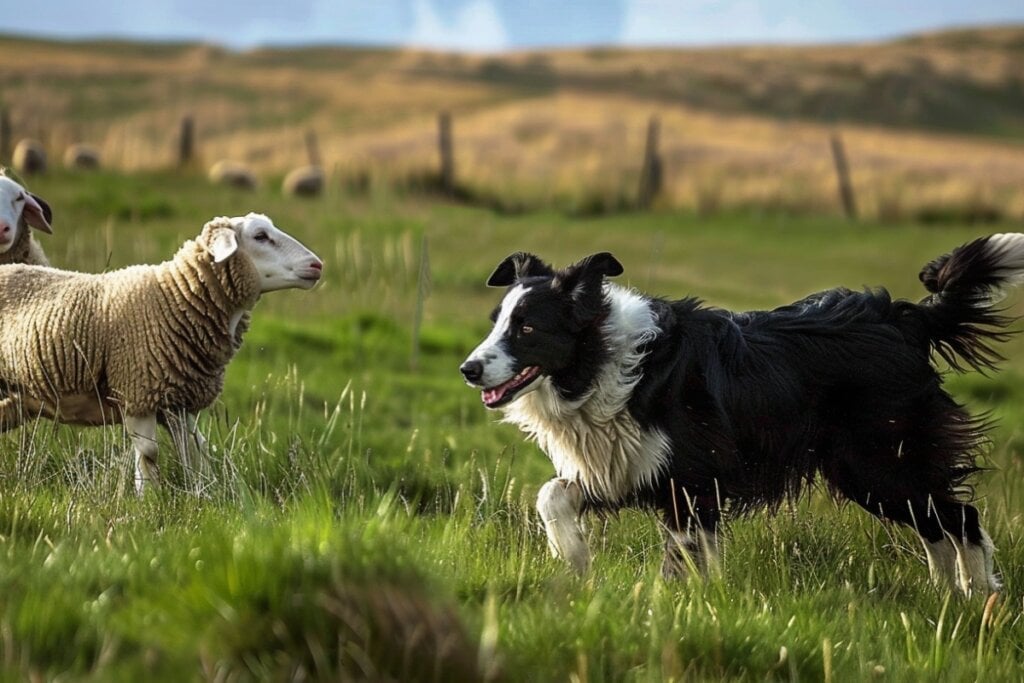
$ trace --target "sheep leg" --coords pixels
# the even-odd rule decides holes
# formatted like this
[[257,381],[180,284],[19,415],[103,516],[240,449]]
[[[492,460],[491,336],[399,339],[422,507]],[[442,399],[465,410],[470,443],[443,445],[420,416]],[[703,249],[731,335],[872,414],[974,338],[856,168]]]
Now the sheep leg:
[[194,413],[187,413],[185,418],[186,422],[186,426],[190,440],[190,446],[195,444],[195,451],[190,450],[195,456],[193,463],[193,469],[197,472],[205,479],[209,479],[213,476],[211,467],[209,442],[208,441],[198,426],[198,414]]
[[201,494],[204,488],[214,477],[210,467],[209,448],[207,440],[198,427],[198,414],[184,411],[176,412],[163,411],[159,418],[171,435],[183,466],[187,485],[197,494]]
[[159,472],[157,464],[157,458],[158,446],[156,437],[157,423],[156,415],[147,415],[142,417],[126,416],[124,422],[133,443],[135,456],[135,484],[137,493],[142,496],[148,483],[159,485]]
[[0,433],[13,429],[19,426],[23,423],[25,415],[20,396],[17,393],[0,398]]

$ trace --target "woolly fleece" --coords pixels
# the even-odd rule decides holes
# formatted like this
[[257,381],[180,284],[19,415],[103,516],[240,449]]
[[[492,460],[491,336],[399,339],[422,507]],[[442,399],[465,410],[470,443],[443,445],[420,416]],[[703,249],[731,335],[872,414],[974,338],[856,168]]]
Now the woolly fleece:
[[0,331],[0,387],[8,396],[0,400],[0,432],[18,425],[26,417],[46,416],[70,423],[97,425],[121,422],[124,415],[134,417],[179,410],[196,412],[209,406],[222,391],[225,369],[240,343],[240,331],[232,330],[231,317],[252,308],[261,293],[258,275],[249,258],[239,251],[217,264],[207,247],[217,230],[234,230],[226,218],[209,222],[197,239],[186,241],[172,260],[156,265],[138,265],[103,274],[76,273],[35,266],[0,267],[0,318],[5,321]]

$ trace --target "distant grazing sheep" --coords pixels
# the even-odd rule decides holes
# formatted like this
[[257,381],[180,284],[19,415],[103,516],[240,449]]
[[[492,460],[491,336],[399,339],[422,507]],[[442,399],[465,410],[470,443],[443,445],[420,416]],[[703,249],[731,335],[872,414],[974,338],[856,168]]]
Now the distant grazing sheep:
[[241,163],[229,160],[220,160],[211,166],[208,175],[210,181],[215,184],[239,189],[252,190],[256,188],[258,184],[255,174],[247,166]]
[[44,173],[47,169],[47,156],[44,148],[39,141],[25,138],[19,141],[14,150],[12,157],[12,167],[21,174],[30,175]]
[[282,186],[283,191],[286,195],[312,197],[320,195],[324,188],[325,181],[324,174],[321,168],[317,166],[307,166],[297,168],[288,173],[284,179]]
[[65,168],[76,170],[94,170],[100,168],[100,151],[94,146],[83,143],[76,143],[67,147],[64,154],[63,161]]
[[244,217],[214,219],[207,223],[198,237],[185,243],[171,260],[157,265],[139,265],[101,274],[77,273],[35,266],[13,265],[0,268],[0,428],[1,433],[39,416],[66,423],[95,426],[124,423],[134,444],[136,489],[141,493],[148,482],[157,482],[157,422],[170,429],[186,469],[193,475],[206,471],[206,440],[196,427],[197,412],[209,406],[222,391],[226,366],[238,348],[238,326],[263,293],[286,288],[310,288],[320,279],[322,264],[315,254],[277,227],[266,216],[251,213]]
[[31,233],[30,228],[35,228],[51,235],[52,212],[48,204],[41,198],[27,191],[23,186],[7,175],[6,169],[0,168],[0,265],[18,263],[47,266],[49,262],[44,252]]

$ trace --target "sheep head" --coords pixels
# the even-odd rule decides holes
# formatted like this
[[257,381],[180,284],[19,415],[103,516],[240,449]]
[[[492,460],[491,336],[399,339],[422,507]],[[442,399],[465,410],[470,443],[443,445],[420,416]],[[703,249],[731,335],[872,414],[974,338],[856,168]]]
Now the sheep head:
[[16,243],[22,217],[27,225],[47,233],[52,233],[50,222],[52,218],[52,212],[48,204],[39,197],[29,192],[14,180],[4,175],[0,175],[0,253],[5,253]]
[[297,240],[275,226],[266,215],[251,213],[243,217],[217,218],[207,223],[198,242],[209,251],[215,263],[222,262],[237,252],[248,258],[259,275],[260,293],[289,288],[309,289],[319,281],[322,271],[322,262],[316,255]]

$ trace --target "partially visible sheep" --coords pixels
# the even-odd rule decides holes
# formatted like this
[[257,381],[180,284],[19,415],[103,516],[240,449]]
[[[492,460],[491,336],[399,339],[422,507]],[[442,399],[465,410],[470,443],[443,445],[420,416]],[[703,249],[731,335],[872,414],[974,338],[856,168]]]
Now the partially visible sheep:
[[255,174],[246,166],[241,163],[225,159],[217,162],[210,167],[208,175],[209,179],[212,183],[238,189],[251,190],[255,189],[258,184]]
[[196,427],[197,413],[211,404],[222,391],[225,369],[237,349],[237,326],[263,293],[286,288],[310,288],[320,279],[322,263],[311,251],[275,226],[268,217],[252,213],[244,217],[217,218],[206,224],[197,239],[187,241],[171,260],[157,265],[138,265],[102,274],[77,273],[35,266],[15,265],[0,268],[0,426],[1,433],[37,416],[79,425],[125,424],[134,446],[136,486],[139,492],[158,478],[156,430],[158,422],[171,429],[186,468],[191,474],[206,471],[206,440]]
[[47,167],[47,158],[45,149],[39,141],[27,138],[19,141],[14,150],[12,157],[12,167],[21,174],[30,175],[45,173]]
[[325,182],[324,174],[321,168],[317,166],[307,166],[294,169],[285,176],[282,186],[283,192],[288,195],[310,197],[317,196],[322,193]]
[[52,212],[49,205],[41,198],[25,190],[23,186],[6,175],[6,169],[0,169],[0,264],[22,263],[36,265],[48,266],[49,262],[44,252],[31,233],[30,226],[48,234],[52,234]]
[[66,148],[63,159],[65,168],[75,170],[94,170],[100,168],[100,152],[95,146],[84,143],[74,143]]

